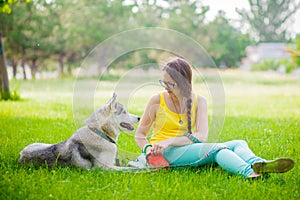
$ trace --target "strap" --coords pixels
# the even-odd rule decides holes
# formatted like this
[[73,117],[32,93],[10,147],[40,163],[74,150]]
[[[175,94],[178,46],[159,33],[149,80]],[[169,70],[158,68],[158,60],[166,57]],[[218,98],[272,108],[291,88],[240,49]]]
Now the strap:
[[145,145],[142,150],[142,153],[145,154],[146,154],[146,150],[148,147],[152,147],[152,145],[148,143],[146,144]]
[[165,107],[166,107],[165,97],[164,96],[164,92],[161,92],[160,95],[160,106]]
[[185,132],[184,135],[185,136],[190,139],[193,143],[201,143],[201,141],[199,140],[191,134],[189,132]]

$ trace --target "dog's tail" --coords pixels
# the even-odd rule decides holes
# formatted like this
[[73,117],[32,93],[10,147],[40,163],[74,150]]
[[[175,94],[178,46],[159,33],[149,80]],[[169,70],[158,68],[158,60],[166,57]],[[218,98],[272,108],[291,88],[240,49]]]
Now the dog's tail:
[[20,153],[19,163],[22,164],[32,164],[40,166],[43,165],[47,165],[51,166],[58,162],[59,155],[60,156],[57,149],[59,144],[50,144],[38,143],[34,143],[24,148]]

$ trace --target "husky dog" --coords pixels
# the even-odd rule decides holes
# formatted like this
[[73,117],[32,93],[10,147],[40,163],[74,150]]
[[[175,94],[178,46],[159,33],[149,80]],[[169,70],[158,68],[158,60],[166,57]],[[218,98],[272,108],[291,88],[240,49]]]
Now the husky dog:
[[113,94],[113,97],[108,102],[93,113],[85,122],[86,126],[79,129],[67,140],[57,144],[49,144],[37,143],[31,144],[23,149],[20,153],[19,161],[21,164],[32,163],[36,165],[45,165],[52,166],[56,164],[60,164],[71,165],[82,168],[89,169],[99,168],[100,167],[104,169],[122,169],[121,167],[115,166],[115,161],[117,150],[116,144],[120,131],[133,131],[134,129],[133,124],[138,122],[140,118],[138,116],[128,113],[123,105],[117,102],[116,101],[116,94]]

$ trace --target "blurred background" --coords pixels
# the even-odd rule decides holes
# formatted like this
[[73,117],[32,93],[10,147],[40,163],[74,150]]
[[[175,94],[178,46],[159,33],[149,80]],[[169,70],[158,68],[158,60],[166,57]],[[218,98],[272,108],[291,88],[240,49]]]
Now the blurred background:
[[[259,1],[253,0],[225,0],[221,1],[213,0],[173,0],[169,1],[159,0],[89,0],[82,1],[74,0],[1,0],[0,5],[0,34],[1,38],[0,64],[1,98],[7,98],[10,79],[58,78],[75,75],[83,60],[97,45],[114,35],[127,30],[144,27],[157,27],[175,30],[192,38],[204,48],[214,61],[218,69],[239,69],[249,71],[273,71],[284,74],[290,74],[300,77],[300,0],[263,0]],[[111,65],[109,69],[123,69],[128,70],[142,63],[158,63],[170,55],[168,53],[154,49],[143,49],[119,57]],[[96,71],[102,74],[104,66],[98,65]],[[105,70],[107,74],[114,70]],[[144,70],[149,70],[146,66]]]

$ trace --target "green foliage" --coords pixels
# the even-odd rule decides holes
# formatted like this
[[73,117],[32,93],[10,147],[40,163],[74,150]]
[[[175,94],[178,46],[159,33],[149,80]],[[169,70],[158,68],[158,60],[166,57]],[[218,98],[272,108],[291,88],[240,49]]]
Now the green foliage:
[[[11,14],[12,10],[11,6],[13,5],[11,4],[14,4],[18,2],[18,0],[1,0],[0,3],[0,14],[3,13],[7,14]],[[29,3],[33,0],[25,0],[26,3]]]
[[[237,65],[237,63],[244,54],[244,47],[250,43],[248,35],[244,35],[238,30],[232,27],[225,16],[218,17],[214,22],[208,23],[204,23],[206,14],[209,9],[200,0],[192,1],[168,1],[169,7],[146,1],[108,1],[97,3],[93,1],[50,1],[38,0],[26,4],[17,2],[13,7],[11,15],[0,15],[0,28],[5,36],[5,46],[7,50],[7,57],[10,59],[20,60],[25,57],[33,72],[48,69],[47,63],[52,63],[45,60],[51,59],[54,63],[60,61],[61,72],[64,72],[63,64],[72,67],[79,66],[81,61],[96,45],[115,34],[131,29],[143,27],[158,27],[174,29],[191,37],[207,49],[212,57],[218,65],[224,61],[228,67]],[[135,60],[127,61],[122,67],[127,68],[131,68],[136,65],[136,60],[154,63],[158,62],[158,58],[152,55],[147,55],[143,52],[136,52],[134,56]]]
[[12,89],[11,96],[11,100],[16,101],[17,100],[21,100],[21,97],[18,91],[19,90],[14,89],[13,91]]
[[[199,0],[194,1],[184,0],[167,1],[169,6],[160,5],[154,1],[114,1],[110,0],[99,3],[92,1],[46,1],[42,0],[30,1],[26,0],[27,4],[18,2],[13,5],[11,15],[0,14],[0,28],[5,37],[5,45],[8,59],[20,60],[26,58],[34,76],[36,71],[55,70],[59,59],[60,72],[64,73],[67,65],[69,74],[75,66],[79,66],[83,58],[98,44],[113,35],[130,29],[144,27],[158,27],[174,29],[189,36],[202,45],[218,66],[223,65],[230,67],[238,66],[241,58],[245,57],[245,47],[253,42],[248,34],[244,34],[238,29],[232,26],[230,21],[221,11],[212,22],[205,22],[209,8]],[[298,6],[293,1],[291,11],[285,13],[288,0],[282,1],[283,6],[278,9],[278,2],[266,0],[264,5],[250,0],[254,19],[250,19],[251,13],[242,12],[243,16],[248,20],[254,29],[263,27],[262,34],[270,39],[261,39],[268,42],[274,36],[276,24],[284,30],[287,30],[281,27],[287,19],[282,17],[283,14],[291,15]],[[141,50],[128,55],[121,56],[113,67],[129,69],[141,64],[159,62],[160,57],[158,52]],[[265,69],[276,68],[274,63],[268,67],[269,63],[260,63],[255,67]],[[275,36],[281,38],[286,34],[284,31],[280,34]],[[262,25],[262,21],[268,21],[270,26]],[[291,70],[291,65],[287,65],[287,71]],[[6,3],[16,1],[2,1]]]
[[290,59],[283,59],[278,62],[279,66],[281,66],[285,68],[285,72],[288,74],[290,74],[292,71],[293,69],[294,71],[295,67],[293,63]]
[[23,100],[21,99],[20,90],[20,84],[22,83],[14,79],[12,81],[11,79],[10,86],[11,87],[10,91],[11,95],[10,93],[10,100],[15,101]]
[[243,57],[245,57],[245,49],[251,42],[249,35],[243,34],[238,30],[230,25],[228,20],[225,17],[225,13],[219,12],[216,19],[203,28],[203,37],[198,39],[200,40],[210,55],[214,60],[217,66],[224,65],[228,67],[232,67],[238,64],[237,62]]
[[10,14],[11,12],[12,11],[10,5],[11,7],[11,4],[15,3],[19,0],[1,0],[0,3],[0,13],[5,13]]
[[[299,35],[295,41],[296,47],[296,52],[297,50],[299,54],[300,51],[300,37]],[[299,68],[300,66],[300,55],[298,55],[296,58],[296,63]]]
[[[100,170],[83,170],[70,167],[38,168],[30,166],[26,167],[20,166],[17,162],[20,151],[27,145],[34,142],[57,143],[69,138],[77,128],[73,118],[72,101],[74,80],[70,79],[41,81],[22,81],[20,85],[20,91],[24,96],[24,100],[15,102],[8,101],[0,102],[0,191],[1,199],[159,199],[227,199],[259,199],[266,197],[270,199],[299,199],[299,157],[300,153],[299,144],[300,98],[298,93],[300,84],[299,80],[284,76],[276,77],[257,74],[245,74],[229,72],[221,73],[226,91],[226,120],[222,131],[219,135],[219,141],[226,141],[236,139],[245,139],[254,153],[268,159],[280,157],[290,157],[294,159],[296,164],[294,169],[287,173],[281,174],[271,174],[269,179],[250,181],[229,173],[216,166],[209,165],[201,168],[191,168],[151,173],[119,173]],[[120,147],[125,151],[138,153],[133,137],[133,133],[122,133],[119,139]],[[100,92],[101,96],[97,101],[106,102],[115,86],[115,82],[102,82]],[[129,111],[141,115],[148,99],[140,95],[135,102],[136,108]],[[196,83],[195,88],[205,88],[206,84]],[[91,80],[76,80],[79,81],[88,82]],[[154,91],[146,91],[151,94]],[[267,80],[269,84],[265,84]]]
[[295,68],[293,63],[292,63],[290,59],[284,58],[286,59],[277,60],[271,59],[264,59],[263,61],[256,63],[253,64],[251,68],[252,71],[270,71],[268,70],[277,71],[280,67],[284,68],[281,70],[285,70],[284,72],[288,74],[292,72]]
[[156,60],[158,56],[159,55],[163,53],[164,52],[160,50],[144,49],[142,50],[141,50],[130,52],[121,56],[117,59],[111,64],[112,67],[110,68],[124,69],[126,70],[141,66],[143,68],[142,69],[146,70],[152,67],[153,67],[154,64],[157,64],[157,60]]
[[272,60],[268,59],[264,59],[263,61],[253,64],[251,68],[252,71],[265,71],[272,70],[276,71],[278,69],[279,65],[277,61]]
[[6,93],[4,92],[2,96],[0,96],[1,97],[0,100],[9,100],[14,101],[21,100],[21,97],[18,91],[18,90],[15,89],[13,90],[8,93]]

